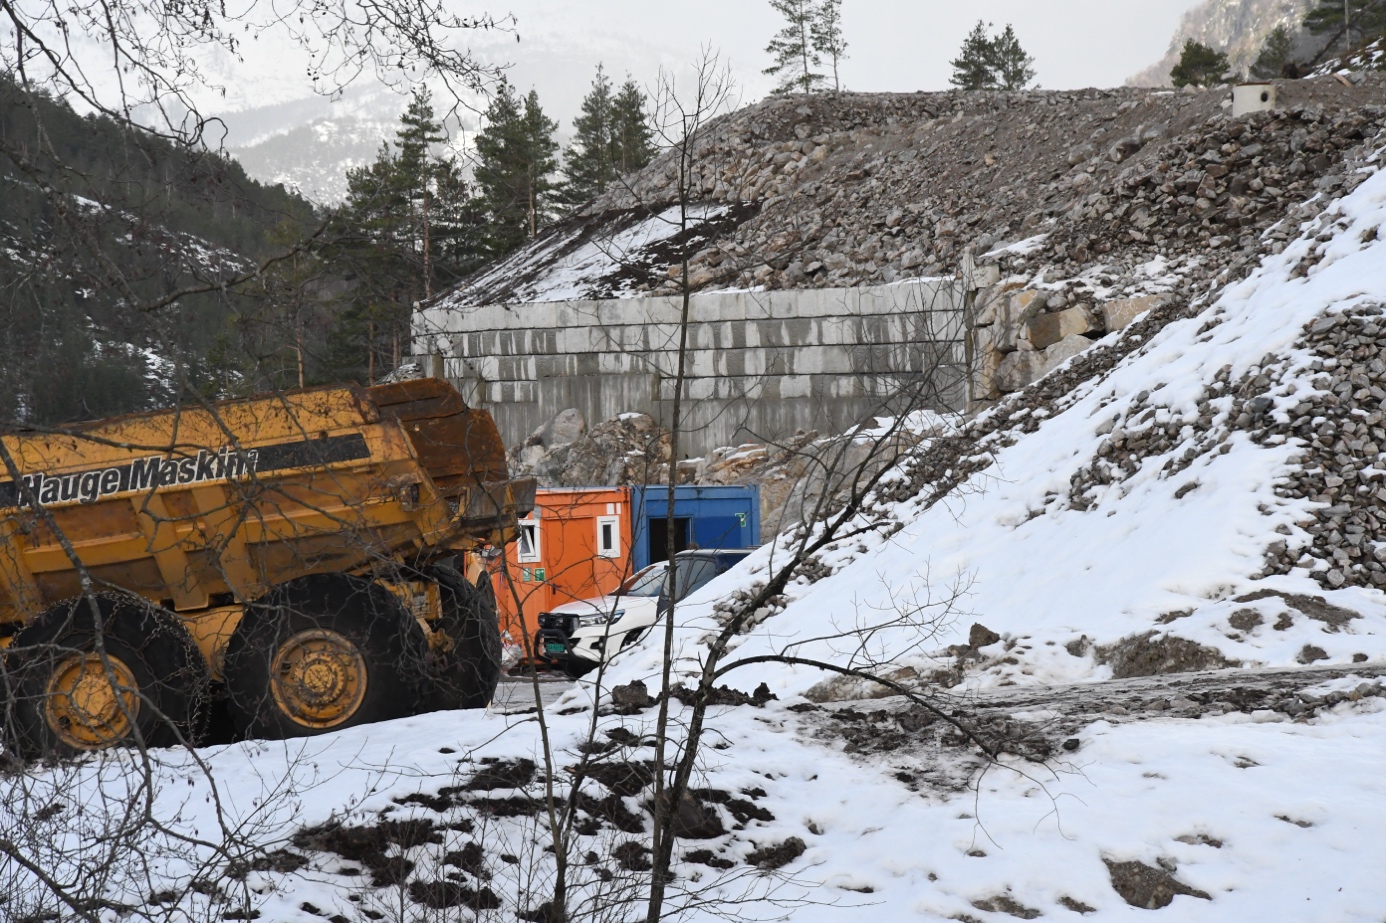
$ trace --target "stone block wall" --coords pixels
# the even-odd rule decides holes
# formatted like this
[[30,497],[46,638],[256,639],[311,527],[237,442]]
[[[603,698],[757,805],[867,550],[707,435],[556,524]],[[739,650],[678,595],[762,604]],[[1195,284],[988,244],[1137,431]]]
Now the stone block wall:
[[[966,403],[963,291],[949,280],[914,280],[892,285],[853,288],[695,294],[691,299],[685,358],[683,455],[699,456],[717,447],[752,441],[776,441],[803,429],[835,434],[871,416],[911,406],[958,410]],[[414,316],[414,353],[428,371],[449,377],[469,401],[491,411],[508,446],[518,444],[561,411],[575,407],[591,422],[631,412],[647,413],[665,426],[671,422],[682,306],[679,297],[640,298],[424,309]]]

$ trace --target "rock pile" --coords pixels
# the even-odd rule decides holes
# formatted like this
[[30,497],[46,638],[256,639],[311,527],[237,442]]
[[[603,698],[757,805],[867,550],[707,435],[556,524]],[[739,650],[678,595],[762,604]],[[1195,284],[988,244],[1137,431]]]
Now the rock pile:
[[667,480],[671,449],[669,433],[646,414],[628,413],[588,429],[582,414],[575,409],[567,409],[536,430],[524,443],[513,448],[509,454],[509,465],[513,476],[534,476],[543,487],[572,487],[661,483]]
[[[1146,144],[1144,133],[1121,139],[1095,158],[1105,160],[1107,178],[1098,182],[1099,165],[1090,161],[1057,184],[1082,191],[1048,233],[994,255],[1001,271],[1015,278],[1058,278],[1068,280],[1038,289],[998,290],[983,298],[976,319],[981,395],[992,397],[1019,389],[1086,348],[1087,341],[1123,327],[1141,313],[1163,302],[1173,289],[1198,292],[1241,276],[1265,251],[1280,252],[1302,221],[1312,217],[1328,198],[1351,191],[1366,177],[1353,169],[1363,143],[1380,133],[1386,109],[1336,110],[1311,105],[1253,114],[1237,121],[1215,116],[1178,138],[1159,143],[1137,158]],[[1069,159],[1078,160],[1091,152],[1082,146]]]

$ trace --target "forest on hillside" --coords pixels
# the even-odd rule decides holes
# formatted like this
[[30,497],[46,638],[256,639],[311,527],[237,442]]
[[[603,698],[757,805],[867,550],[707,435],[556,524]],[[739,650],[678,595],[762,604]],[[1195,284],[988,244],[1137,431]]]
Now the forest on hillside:
[[631,79],[617,89],[599,67],[568,151],[559,152],[556,123],[545,115],[534,90],[522,95],[503,79],[493,94],[473,155],[465,162],[453,152],[427,91],[416,89],[373,163],[347,172],[348,198],[336,208],[318,209],[292,191],[255,182],[235,161],[186,138],[163,138],[102,115],[81,115],[65,102],[0,75],[0,286],[0,320],[11,332],[0,344],[0,427],[39,427],[275,389],[345,381],[373,384],[407,358],[413,307],[533,238],[543,227],[600,193],[621,175],[644,166],[655,153],[645,98]]

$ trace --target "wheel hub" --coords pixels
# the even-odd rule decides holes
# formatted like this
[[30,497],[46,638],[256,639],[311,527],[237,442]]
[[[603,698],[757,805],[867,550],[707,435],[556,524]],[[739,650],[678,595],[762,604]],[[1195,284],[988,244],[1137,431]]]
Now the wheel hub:
[[137,682],[131,669],[119,658],[107,654],[104,662],[96,653],[71,654],[55,664],[45,691],[44,717],[52,732],[68,745],[79,750],[103,749],[130,737],[141,704]]
[[316,729],[333,727],[346,721],[356,712],[364,698],[367,684],[366,662],[357,646],[340,633],[323,628],[296,633],[280,645],[271,664],[271,692],[278,707],[295,722],[303,726]]

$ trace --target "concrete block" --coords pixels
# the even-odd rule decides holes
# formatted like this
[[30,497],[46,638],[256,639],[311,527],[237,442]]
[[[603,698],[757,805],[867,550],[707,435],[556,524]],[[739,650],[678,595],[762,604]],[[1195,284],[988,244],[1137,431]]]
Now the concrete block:
[[1232,111],[1233,117],[1241,117],[1250,113],[1275,109],[1277,100],[1277,88],[1273,83],[1251,83],[1234,86],[1233,91]]

